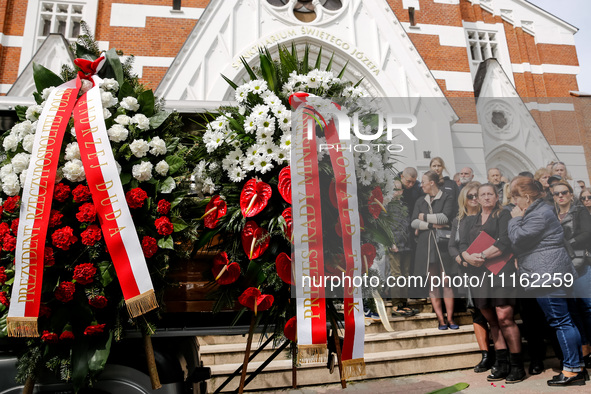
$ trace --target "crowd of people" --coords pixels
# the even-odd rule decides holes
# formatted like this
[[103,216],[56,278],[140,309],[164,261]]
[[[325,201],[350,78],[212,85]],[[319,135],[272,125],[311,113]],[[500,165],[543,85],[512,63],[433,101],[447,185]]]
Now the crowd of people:
[[[400,241],[389,249],[388,260],[391,275],[417,275],[435,277],[466,275],[484,279],[479,285],[462,289],[454,288],[446,281],[428,293],[438,321],[438,330],[459,329],[454,319],[454,309],[461,299],[472,313],[475,336],[483,358],[474,368],[475,373],[490,371],[486,380],[518,383],[526,378],[522,348],[522,337],[526,339],[530,375],[544,372],[544,359],[548,341],[561,361],[562,371],[546,383],[550,386],[584,385],[589,378],[586,368],[591,367],[591,256],[587,249],[591,249],[591,192],[583,181],[573,182],[564,163],[555,161],[534,173],[522,172],[509,182],[496,167],[488,169],[487,183],[474,182],[474,171],[467,166],[451,179],[443,174],[447,171],[442,157],[431,159],[430,169],[419,178],[417,170],[409,166],[399,174],[396,186],[401,188],[397,194],[406,208],[407,234],[398,234]],[[417,313],[408,303],[409,294],[397,289],[392,294],[393,315],[409,317]],[[517,312],[522,322],[521,331],[514,318]],[[513,286],[507,285],[507,278],[514,278]]]

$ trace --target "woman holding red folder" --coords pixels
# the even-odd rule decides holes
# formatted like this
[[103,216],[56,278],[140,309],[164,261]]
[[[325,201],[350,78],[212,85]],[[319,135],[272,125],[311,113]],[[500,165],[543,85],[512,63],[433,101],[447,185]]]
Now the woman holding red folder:
[[[467,218],[465,224],[460,231],[460,259],[470,265],[479,268],[484,282],[480,286],[473,289],[474,302],[489,323],[492,337],[495,345],[496,361],[491,370],[491,374],[487,376],[487,381],[497,381],[505,379],[507,383],[515,383],[523,381],[526,375],[521,354],[521,337],[519,329],[514,320],[514,311],[516,291],[507,287],[503,287],[498,275],[493,275],[483,266],[488,260],[511,252],[511,242],[508,236],[507,227],[511,217],[509,212],[501,207],[496,187],[491,184],[483,184],[478,189],[478,198],[481,208],[481,212],[475,216]],[[495,241],[479,253],[469,253],[470,246],[476,241],[481,232],[485,232]],[[504,273],[507,277],[515,271],[514,263],[508,262],[498,274]],[[512,355],[509,362],[508,351]]]

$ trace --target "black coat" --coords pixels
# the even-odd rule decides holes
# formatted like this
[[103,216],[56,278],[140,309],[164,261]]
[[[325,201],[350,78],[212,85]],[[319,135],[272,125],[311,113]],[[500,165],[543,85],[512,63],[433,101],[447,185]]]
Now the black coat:
[[444,183],[441,189],[452,197],[453,205],[453,212],[450,218],[450,224],[452,219],[451,218],[455,218],[457,216],[459,208],[458,204],[458,200],[460,188],[458,186],[456,182],[451,179],[446,175],[443,179],[444,179]]
[[[447,248],[436,245],[435,229],[419,229],[419,234],[417,238],[417,246],[415,254],[415,262],[413,271],[414,275],[426,276],[428,271],[429,263],[440,264],[447,275],[451,276],[458,273],[458,269],[457,264],[452,263]],[[411,225],[414,229],[418,229],[420,221],[418,219],[419,213],[428,214],[443,214],[437,224],[449,224],[453,211],[453,205],[452,196],[440,190],[439,194],[435,196],[430,206],[426,198],[429,196],[423,196],[417,200],[413,212]],[[439,254],[436,250],[439,249]],[[441,260],[438,256],[441,255]]]

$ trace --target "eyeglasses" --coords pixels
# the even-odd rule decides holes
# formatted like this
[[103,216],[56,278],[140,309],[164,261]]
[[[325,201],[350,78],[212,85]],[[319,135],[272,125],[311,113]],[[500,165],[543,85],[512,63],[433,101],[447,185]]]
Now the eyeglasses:
[[478,197],[478,195],[476,194],[467,194],[467,199],[472,200],[476,200]]
[[591,200],[591,196],[584,196],[580,197],[580,200],[585,201]]
[[568,190],[562,190],[564,191],[556,192],[552,192],[553,196],[561,196],[559,195],[565,196],[570,193]]

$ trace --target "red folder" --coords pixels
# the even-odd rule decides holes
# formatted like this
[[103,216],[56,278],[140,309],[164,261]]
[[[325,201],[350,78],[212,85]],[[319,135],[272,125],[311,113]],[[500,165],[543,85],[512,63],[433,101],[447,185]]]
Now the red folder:
[[[468,254],[480,253],[487,249],[495,243],[495,239],[485,232],[483,230],[465,252],[470,253]],[[484,266],[496,276],[509,260],[513,257],[513,253],[505,253],[494,258],[488,259],[485,262]]]

